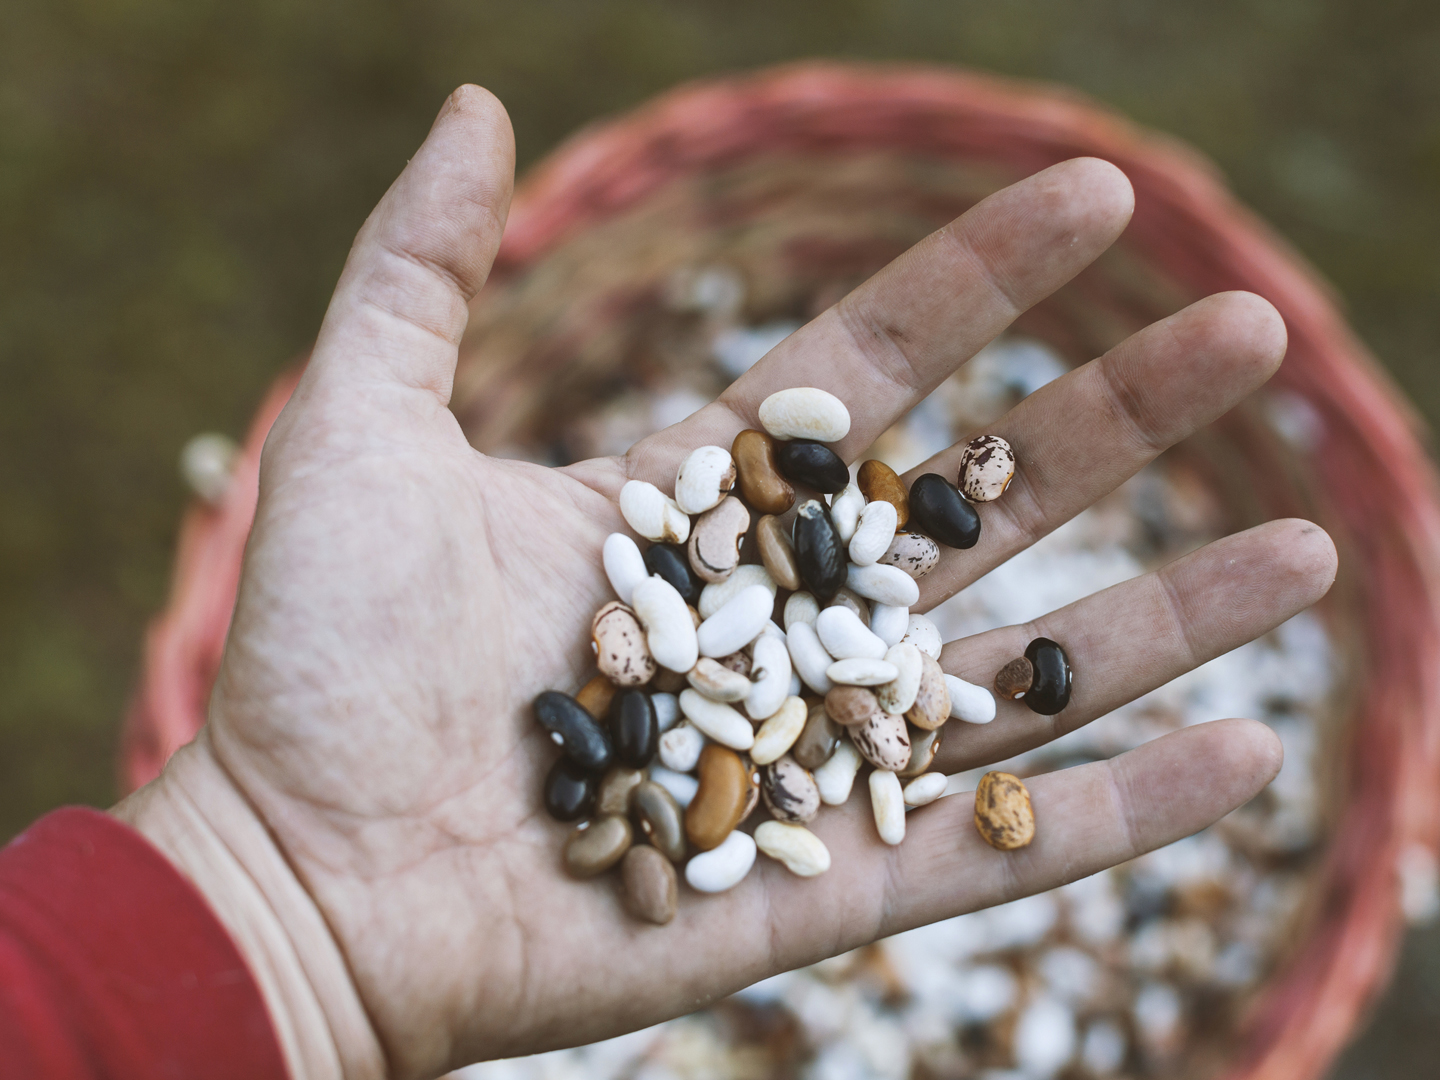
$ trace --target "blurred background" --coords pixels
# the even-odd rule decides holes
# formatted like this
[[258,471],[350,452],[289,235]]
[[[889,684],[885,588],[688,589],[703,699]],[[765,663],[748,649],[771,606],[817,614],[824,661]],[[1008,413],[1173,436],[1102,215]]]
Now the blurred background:
[[[1414,0],[1241,0],[1195,3],[926,0],[606,0],[552,0],[214,4],[199,0],[7,0],[0,29],[0,841],[60,803],[111,803],[118,722],[137,669],[144,625],[165,601],[176,527],[189,495],[176,473],[180,447],[202,429],[241,436],[265,388],[311,341],[354,231],[422,138],[443,98],[458,82],[477,81],[499,94],[514,120],[521,170],[580,127],[690,78],[812,56],[953,63],[1071,86],[1142,123],[1180,136],[1215,160],[1237,192],[1336,284],[1355,327],[1432,424],[1440,419],[1440,256],[1440,8]],[[1349,1080],[1429,1074],[1440,1012],[1440,929],[1409,936],[1393,989],[1332,1075]]]

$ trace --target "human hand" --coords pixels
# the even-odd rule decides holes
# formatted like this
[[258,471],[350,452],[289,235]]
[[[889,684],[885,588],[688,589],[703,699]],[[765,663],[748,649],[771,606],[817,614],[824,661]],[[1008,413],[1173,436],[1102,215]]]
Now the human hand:
[[[1131,188],[1115,167],[1086,158],[1057,165],[993,196],[918,245],[769,354],[715,403],[621,457],[554,469],[479,455],[446,408],[468,301],[484,282],[503,230],[514,160],[508,120],[492,96],[467,87],[448,100],[427,141],[359,233],[300,386],[266,441],[255,526],[207,729],[118,812],[151,836],[204,891],[252,961],[296,1076],[428,1076],[468,1062],[590,1041],[688,1012],[753,981],[901,930],[1059,885],[1192,833],[1252,797],[1279,769],[1280,745],[1262,724],[1232,719],[1183,730],[1114,759],[1031,780],[1039,831],[1031,847],[1006,854],[987,848],[973,829],[969,797],[950,797],[912,815],[901,848],[880,843],[861,794],[814,822],[834,861],[824,878],[803,881],[765,859],[730,893],[683,896],[678,917],[665,928],[632,922],[612,888],[566,878],[559,861],[565,827],[545,817],[538,792],[555,750],[529,710],[540,690],[577,688],[590,674],[589,618],[611,596],[598,556],[605,535],[626,528],[615,503],[626,479],[649,479],[668,491],[684,454],[706,442],[727,446],[771,391],[796,384],[826,387],[850,405],[853,428],[837,449],[848,461],[1028,307],[1063,285],[1116,239],[1131,214]],[[1272,374],[1285,350],[1284,326],[1271,306],[1247,293],[1202,300],[1035,393],[989,429],[1015,446],[1021,469],[1003,500],[978,507],[985,529],[976,549],[947,552],[921,586],[921,611],[939,602],[1102,497],[1167,447],[1222,414]],[[1334,548],[1318,526],[1293,520],[1252,529],[1026,625],[948,644],[942,666],[983,685],[1037,634],[1063,641],[1077,674],[1072,704],[1054,719],[1002,701],[996,721],[947,739],[936,766],[951,772],[1003,759],[1089,721],[1276,625],[1321,597],[1334,577]],[[956,474],[958,448],[914,470]]]

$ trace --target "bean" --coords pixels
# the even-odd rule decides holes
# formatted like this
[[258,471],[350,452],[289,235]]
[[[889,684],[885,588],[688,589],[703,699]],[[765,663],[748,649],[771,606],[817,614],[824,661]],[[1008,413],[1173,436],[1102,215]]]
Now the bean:
[[602,674],[597,674],[588,681],[575,696],[575,700],[596,720],[607,716],[611,701],[617,689],[614,683]]
[[761,561],[773,580],[782,587],[792,590],[800,588],[801,581],[795,555],[786,530],[775,515],[765,515],[759,519],[756,532],[756,541]]
[[967,723],[984,724],[992,721],[996,714],[996,704],[993,695],[983,687],[965,681],[955,676],[946,674],[945,680],[951,703],[950,717]]
[[664,734],[674,727],[680,716],[677,697],[674,693],[660,692],[651,692],[651,699],[652,706],[656,714],[657,728],[660,733]]
[[935,801],[943,795],[948,783],[948,778],[940,773],[926,773],[916,777],[903,787],[903,798],[906,806],[914,808],[923,806]]
[[630,480],[621,488],[619,503],[622,516],[635,532],[651,541],[671,543],[685,543],[690,533],[690,520],[672,500],[652,484],[644,481]]
[[688,808],[698,791],[698,780],[693,776],[656,765],[651,765],[647,771],[650,779],[664,787],[675,799],[682,808]]
[[813,771],[819,768],[830,760],[841,740],[842,734],[841,728],[829,715],[823,702],[814,702],[808,706],[804,727],[791,749],[791,753],[802,766]]
[[570,759],[583,769],[600,774],[608,768],[613,757],[612,743],[604,730],[572,697],[556,691],[545,691],[537,697],[534,707],[536,718]]
[[780,710],[790,696],[792,668],[785,636],[766,628],[752,645],[754,679],[745,698],[745,711],[754,721],[766,721]]
[[870,630],[888,646],[898,644],[903,638],[909,626],[909,615],[908,608],[901,606],[876,604],[871,607]]
[[683,810],[673,796],[660,784],[647,780],[638,785],[631,795],[630,810],[641,833],[652,845],[669,859],[677,862],[683,859],[686,851],[686,839]]
[[730,453],[720,446],[700,446],[690,452],[677,471],[674,500],[679,509],[689,515],[701,514],[715,507],[733,488],[736,478],[736,470]]
[[644,558],[635,542],[624,533],[613,533],[605,538],[602,550],[602,561],[606,575],[621,602],[628,605],[631,601],[631,594],[635,585],[649,576]]
[[643,558],[649,574],[659,576],[671,584],[687,604],[697,604],[705,583],[692,571],[684,548],[673,544],[653,544],[645,551]]
[[815,387],[795,387],[771,393],[761,404],[758,411],[759,420],[766,431],[776,439],[809,439],[821,442],[836,442],[844,438],[850,428],[850,415],[843,402],[832,394]]
[[712,743],[703,748],[698,767],[698,790],[685,812],[685,832],[690,842],[703,852],[715,848],[729,835],[744,818],[753,787],[748,768],[741,756],[726,748]]
[[646,766],[654,757],[659,737],[657,721],[648,694],[640,690],[626,690],[616,695],[612,703],[609,716],[609,730],[617,762],[637,769]]
[[885,655],[886,647],[883,641],[869,630],[856,614],[847,607],[833,606],[822,611],[816,619],[815,629],[827,651],[838,660],[857,658],[882,659]]
[[903,794],[899,780],[893,772],[878,769],[870,774],[869,782],[872,810],[878,833],[883,842],[892,846],[900,844],[904,839],[906,827]]
[[1015,775],[1001,772],[989,772],[982,777],[975,793],[974,820],[980,835],[991,847],[1004,851],[1020,849],[1032,842],[1035,832],[1035,818],[1032,804],[1026,787]]
[[863,761],[859,754],[848,740],[841,740],[829,760],[814,770],[813,775],[823,803],[834,806],[843,805],[849,798],[855,777]]
[[636,786],[646,778],[643,770],[624,767],[617,767],[609,770],[599,782],[595,803],[595,814],[600,815],[626,815],[629,811],[631,794]]
[[685,602],[673,585],[660,576],[652,576],[635,587],[632,598],[636,614],[645,628],[647,644],[656,663],[669,671],[683,674],[692,668],[698,658],[698,645],[695,626]]
[[938,474],[928,473],[920,476],[913,483],[910,490],[910,524],[940,543],[953,548],[966,549],[973,547],[978,541],[981,529],[981,521],[973,506],[965,500],[955,486]]
[[788,634],[795,623],[800,622],[813,625],[821,609],[814,596],[807,591],[797,591],[787,598],[783,613],[784,627]]
[[767,719],[757,732],[750,752],[751,760],[758,765],[768,765],[790,751],[806,727],[808,709],[801,697],[787,697],[780,709]]
[[828,447],[819,442],[798,439],[779,443],[775,452],[776,462],[782,474],[791,482],[825,494],[839,493],[849,484],[849,472],[843,460]]
[[824,607],[845,607],[853,612],[861,622],[868,625],[871,612],[871,605],[866,599],[860,596],[847,587],[841,587],[832,599]]
[[576,820],[587,815],[596,802],[597,778],[568,758],[562,757],[556,761],[547,774],[543,790],[543,802],[548,813],[557,820],[566,822]]
[[917,727],[926,730],[933,730],[944,724],[950,717],[951,703],[943,672],[937,660],[925,653],[921,653],[922,670],[915,701],[905,712],[906,719]]
[[572,876],[583,879],[597,876],[618,863],[629,849],[633,840],[633,831],[627,819],[621,816],[611,815],[583,823],[572,832],[565,846],[564,863]]
[[691,687],[713,701],[731,703],[743,700],[750,691],[751,684],[748,678],[720,664],[717,660],[702,656],[687,675],[687,681]]
[[866,503],[866,499],[861,490],[856,484],[850,483],[837,495],[832,499],[830,508],[831,518],[843,543],[848,544],[853,536]]
[[878,561],[882,564],[897,567],[918,581],[933,570],[939,559],[939,546],[929,537],[917,532],[903,532],[896,535]]
[[902,528],[907,524],[909,516],[909,495],[904,483],[890,466],[876,459],[870,459],[861,464],[856,478],[860,489],[867,501],[886,501],[893,505],[897,513],[897,528]]
[[787,645],[794,668],[806,686],[816,693],[827,693],[833,685],[826,672],[834,660],[825,649],[812,625],[798,621],[790,627],[787,637]]
[[729,496],[698,518],[692,531],[687,551],[692,570],[704,580],[711,583],[721,582],[729,577],[739,563],[741,543],[750,525],[750,513],[738,498]]
[[786,754],[766,767],[761,784],[763,797],[767,807],[777,820],[800,823],[812,821],[820,807],[819,791],[811,774]]
[[883,658],[896,667],[898,674],[895,680],[876,687],[875,694],[881,708],[887,712],[899,715],[905,714],[914,704],[922,682],[925,656],[913,644],[901,643],[888,648]]
[[852,744],[861,755],[878,769],[895,772],[908,766],[912,750],[907,726],[904,718],[883,712],[878,712],[863,723],[850,729],[849,733]]
[[1016,460],[1012,449],[1004,439],[993,435],[982,435],[971,440],[962,455],[959,476],[959,487],[964,495],[973,502],[988,502],[999,498],[1011,481],[1015,472]]
[[890,502],[881,500],[867,504],[863,511],[856,529],[850,540],[848,549],[851,562],[859,566],[866,566],[876,563],[889,548],[896,534],[896,510]]
[[638,686],[648,682],[655,674],[655,660],[650,650],[645,633],[634,610],[619,601],[611,601],[603,606],[594,617],[591,630],[593,650],[599,670],[619,686]]
[[716,658],[716,662],[730,670],[744,676],[749,679],[751,675],[752,663],[750,656],[743,649],[723,657]]
[[881,710],[875,692],[864,687],[849,685],[834,686],[825,696],[824,702],[825,710],[834,722],[844,727],[856,727],[869,721]]
[[710,617],[745,588],[756,585],[765,587],[773,598],[777,592],[777,583],[763,565],[743,564],[736,568],[724,582],[706,585],[700,596],[698,610],[702,620]]
[[696,728],[688,722],[683,722],[661,735],[659,742],[658,756],[661,763],[665,768],[684,773],[693,770],[698,763],[700,754],[706,743],[705,736]]
[[1020,700],[1027,694],[1034,679],[1034,668],[1028,657],[1023,656],[1010,661],[997,672],[994,683],[997,694],[1007,700]]
[[711,701],[690,688],[681,693],[679,701],[681,710],[690,722],[708,737],[725,746],[742,751],[749,750],[753,743],[753,730],[750,721],[729,705]]
[[876,564],[867,566],[849,566],[847,571],[846,586],[863,597],[882,604],[911,608],[919,599],[919,588],[915,580],[896,567]]
[[722,892],[737,885],[748,873],[754,863],[757,849],[754,840],[744,832],[732,832],[716,849],[694,856],[686,865],[685,876],[688,883],[699,892],[710,893]]
[[701,624],[697,632],[697,641],[700,653],[713,658],[730,654],[739,650],[759,636],[768,621],[774,605],[773,595],[762,586],[747,586]]
[[625,904],[628,911],[637,918],[659,925],[666,925],[673,919],[678,907],[678,877],[672,863],[652,847],[637,845],[630,848],[625,855],[621,867]]
[[687,684],[684,673],[671,670],[661,665],[655,677],[649,685],[652,692],[667,694],[673,696],[685,688]]
[[731,452],[737,468],[738,488],[742,496],[754,509],[763,514],[782,515],[793,506],[795,497],[794,488],[779,472],[775,459],[775,443],[767,433],[753,429],[746,429],[737,435],[732,445]]
[[883,660],[853,658],[837,661],[826,668],[826,676],[831,682],[846,685],[872,687],[892,681],[898,677],[898,671],[894,665]]
[[814,877],[827,871],[831,864],[830,853],[822,841],[802,825],[767,820],[756,828],[754,838],[758,850],[786,866],[791,872],[801,877]]
[[911,740],[911,751],[909,760],[904,768],[896,772],[898,777],[905,779],[920,775],[929,769],[941,745],[941,729],[929,731],[911,728],[908,732]]
[[1024,656],[1032,663],[1034,674],[1030,688],[1023,700],[1033,712],[1048,716],[1061,712],[1069,703],[1072,685],[1072,674],[1065,652],[1059,644],[1042,636],[1031,641]]
[[816,500],[809,500],[800,506],[794,523],[793,544],[801,580],[819,602],[828,602],[846,582],[846,553],[841,540],[824,505]]
[[935,623],[926,616],[912,613],[909,618],[907,630],[902,642],[913,644],[922,652],[938,660],[942,654],[943,644],[939,630]]

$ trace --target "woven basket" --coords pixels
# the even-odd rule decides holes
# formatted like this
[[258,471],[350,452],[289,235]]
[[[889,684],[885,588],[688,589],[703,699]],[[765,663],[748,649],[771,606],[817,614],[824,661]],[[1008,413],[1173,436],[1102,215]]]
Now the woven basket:
[[[564,460],[584,446],[573,421],[665,361],[648,351],[667,289],[684,268],[724,263],[745,279],[747,321],[811,316],[931,230],[1001,186],[1064,159],[1089,154],[1117,163],[1137,191],[1134,219],[1118,244],[1076,281],[1023,317],[1019,328],[1081,363],[1144,325],[1214,291],[1245,288],[1268,298],[1285,317],[1291,346],[1265,401],[1240,408],[1189,444],[1240,525],[1293,512],[1322,521],[1340,545],[1343,575],[1327,614],[1351,661],[1345,724],[1328,751],[1334,814],[1310,902],[1286,959],[1257,995],[1224,1050],[1224,1071],[1251,1080],[1317,1077],[1324,1071],[1389,971],[1401,926],[1397,866],[1409,852],[1435,849],[1440,821],[1440,684],[1436,673],[1440,506],[1416,419],[1342,320],[1324,283],[1274,235],[1230,197],[1210,165],[1183,146],[1132,126],[1062,90],[940,70],[808,64],[678,89],[626,117],[584,130],[533,170],[517,192],[495,274],[473,306],[452,406],[477,448]],[[150,631],[143,677],[126,721],[120,772],[126,790],[146,782],[199,728],[220,658],[254,506],[259,446],[295,383],[293,374],[279,382],[257,415],[233,484],[220,508],[192,508],[182,526],[172,600]],[[1304,429],[1290,444],[1274,434],[1277,405]]]

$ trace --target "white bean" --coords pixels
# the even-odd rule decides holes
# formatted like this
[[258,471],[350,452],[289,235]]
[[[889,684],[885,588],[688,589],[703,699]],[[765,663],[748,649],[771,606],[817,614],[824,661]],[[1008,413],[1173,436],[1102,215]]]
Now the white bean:
[[651,654],[660,666],[683,674],[692,669],[698,657],[698,645],[695,628],[688,606],[675,588],[656,574],[637,584],[632,591],[632,606],[645,629]]
[[857,485],[852,482],[833,498],[830,509],[831,519],[842,542],[848,544],[855,532],[861,514],[866,504],[865,497]]
[[871,609],[870,628],[888,647],[899,643],[903,638],[909,626],[909,613],[907,607],[879,604],[874,604]]
[[773,632],[767,627],[753,644],[751,675],[755,681],[750,684],[745,700],[745,710],[752,720],[766,720],[779,711],[789,695],[792,667],[785,636],[777,631]]
[[729,705],[712,701],[692,689],[685,689],[678,697],[681,710],[688,720],[705,735],[723,745],[738,751],[748,751],[754,743],[753,728],[749,720]]
[[698,791],[699,782],[696,777],[669,769],[659,765],[652,764],[648,771],[650,779],[666,789],[683,809],[688,807]]
[[884,500],[877,500],[867,504],[861,513],[858,524],[849,542],[848,552],[851,562],[858,566],[867,566],[875,563],[889,548],[894,539],[899,515],[894,504]]
[[802,825],[772,821],[764,822],[755,829],[754,838],[758,849],[769,857],[782,863],[793,873],[801,877],[813,877],[825,872],[832,865],[829,850],[820,839]]
[[918,601],[919,595],[918,582],[896,567],[880,564],[867,566],[848,566],[846,587],[867,599],[888,605],[910,607]]
[[731,832],[716,848],[699,854],[690,859],[685,868],[685,877],[690,886],[700,892],[711,893],[723,892],[737,885],[748,873],[755,861],[757,848],[754,838],[739,830]]
[[651,701],[657,720],[657,724],[660,734],[665,733],[675,726],[680,716],[677,696],[669,693],[656,692],[651,695]]
[[850,608],[843,606],[833,606],[822,610],[815,621],[815,629],[827,651],[837,660],[856,658],[880,659],[885,656],[886,646],[882,639],[872,633]]
[[736,567],[724,582],[705,585],[698,600],[697,608],[703,620],[710,617],[743,589],[753,585],[761,585],[768,589],[773,599],[778,586],[764,566],[757,564],[743,564]]
[[907,712],[915,702],[922,680],[923,669],[922,653],[913,645],[903,642],[888,649],[883,658],[897,668],[898,674],[895,680],[877,687],[875,693],[881,707],[885,712],[899,715]]
[[751,682],[745,675],[727,668],[714,659],[701,656],[685,678],[691,687],[713,701],[731,703],[745,700],[751,689]]
[[785,440],[798,438],[830,443],[843,439],[850,429],[851,419],[845,404],[834,395],[815,387],[795,387],[771,393],[759,406],[758,417],[763,428],[774,438]]
[[676,543],[683,543],[689,538],[690,520],[674,501],[652,484],[644,481],[631,480],[622,487],[620,495],[620,510],[627,523],[640,535],[652,541]]
[[630,604],[634,587],[650,576],[639,548],[630,537],[622,533],[613,533],[606,537],[602,551],[602,561],[606,575],[620,600],[626,604]]
[[893,772],[877,769],[870,774],[869,783],[873,815],[880,838],[888,845],[898,845],[903,841],[905,834],[905,807],[900,781]]
[[951,703],[950,716],[967,723],[984,724],[991,722],[996,717],[996,703],[993,694],[984,687],[967,682],[955,676],[946,674],[945,679]]
[[912,614],[909,618],[909,622],[906,633],[902,641],[912,644],[938,661],[941,655],[943,644],[939,630],[935,623],[924,615]]
[[895,680],[899,673],[895,665],[884,660],[863,658],[837,660],[826,669],[826,676],[832,683],[857,686],[878,686]]
[[757,637],[769,621],[774,602],[773,594],[761,585],[751,585],[741,590],[710,617],[703,621],[696,632],[699,652],[707,657],[723,657],[738,651]]
[[926,805],[939,799],[944,793],[949,779],[942,773],[926,773],[911,780],[903,789],[903,799],[907,807],[915,808]]
[[823,803],[834,806],[843,805],[849,798],[855,777],[863,761],[858,752],[847,739],[842,739],[829,759],[812,773]]
[[757,765],[767,765],[777,760],[789,751],[802,732],[808,717],[808,708],[801,698],[792,696],[786,699],[780,709],[767,719],[756,733],[754,743],[750,751],[750,759]]
[[658,757],[663,767],[682,773],[688,773],[696,768],[701,752],[706,744],[705,736],[698,729],[688,722],[682,722],[663,734],[659,739]]
[[698,515],[716,506],[733,488],[736,478],[736,469],[730,453],[722,447],[710,445],[695,448],[680,465],[675,482],[675,503],[685,514]]
[[787,643],[794,668],[804,683],[815,693],[825,694],[833,687],[826,673],[833,659],[825,649],[812,625],[798,621],[789,628]]
[[807,591],[796,591],[786,601],[783,614],[783,619],[787,634],[794,623],[801,622],[813,625],[821,609],[815,597]]

